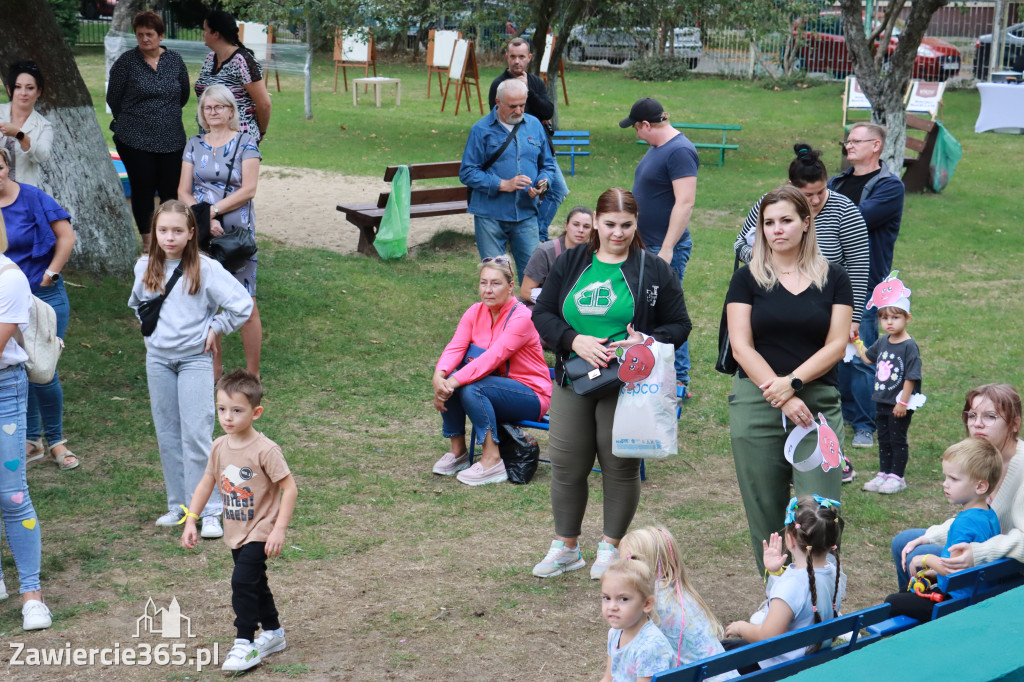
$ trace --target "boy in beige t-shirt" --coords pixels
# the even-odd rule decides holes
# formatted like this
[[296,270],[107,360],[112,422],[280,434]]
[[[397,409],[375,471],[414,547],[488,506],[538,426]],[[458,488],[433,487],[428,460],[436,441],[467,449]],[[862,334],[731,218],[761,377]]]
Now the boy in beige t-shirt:
[[[279,446],[253,428],[252,424],[263,412],[261,401],[263,390],[258,378],[245,370],[237,370],[217,381],[216,414],[226,434],[214,441],[206,470],[192,496],[191,509],[202,509],[216,485],[223,500],[224,540],[231,549],[234,562],[232,578],[232,605],[235,612],[236,640],[222,667],[226,671],[241,671],[256,667],[264,656],[284,650],[286,643],[266,574],[266,558],[280,555],[287,525],[292,515],[297,496],[297,488]],[[196,513],[187,510],[182,547],[193,549],[197,543]],[[254,636],[258,626],[263,630],[259,637]]]

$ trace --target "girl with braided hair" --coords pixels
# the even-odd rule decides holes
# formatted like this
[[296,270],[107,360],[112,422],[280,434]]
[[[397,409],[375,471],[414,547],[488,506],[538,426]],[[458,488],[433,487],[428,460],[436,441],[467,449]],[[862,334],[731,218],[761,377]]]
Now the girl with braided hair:
[[[845,589],[841,576],[838,546],[841,529],[839,514],[839,502],[816,495],[791,499],[786,511],[784,535],[786,547],[794,562],[785,567],[785,555],[782,548],[783,538],[776,532],[763,544],[767,601],[750,620],[730,623],[726,628],[726,636],[742,638],[747,643],[756,642],[832,619],[839,610]],[[817,645],[806,650],[794,650],[759,663],[762,669],[811,653],[821,647]],[[834,556],[835,564],[828,558]]]

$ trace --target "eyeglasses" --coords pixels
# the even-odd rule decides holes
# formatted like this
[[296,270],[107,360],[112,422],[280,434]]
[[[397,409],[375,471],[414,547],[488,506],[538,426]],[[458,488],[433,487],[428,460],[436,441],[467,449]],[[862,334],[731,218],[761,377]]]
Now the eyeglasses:
[[509,256],[505,255],[502,255],[497,257],[490,257],[482,259],[481,264],[486,265],[492,263],[499,265],[506,265],[511,262]]
[[878,141],[876,137],[872,139],[859,139],[861,140],[854,139],[850,139],[842,143],[846,146],[858,145],[862,143],[869,142]]
[[987,412],[979,413],[972,411],[965,411],[963,414],[964,419],[967,424],[980,423],[985,426],[990,426],[1000,419],[1002,419],[1002,416],[995,412]]
[[220,113],[228,109],[232,109],[231,105],[206,105],[201,108],[204,113]]

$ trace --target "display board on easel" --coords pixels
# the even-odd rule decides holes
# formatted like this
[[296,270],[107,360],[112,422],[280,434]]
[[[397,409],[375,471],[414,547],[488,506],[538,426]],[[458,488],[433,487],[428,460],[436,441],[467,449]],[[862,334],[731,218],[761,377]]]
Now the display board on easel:
[[335,94],[337,90],[337,77],[339,66],[342,71],[345,92],[347,90],[347,78],[346,67],[365,67],[365,77],[369,77],[369,72],[372,65],[374,76],[376,76],[376,55],[374,39],[370,27],[362,27],[343,31],[339,29],[336,33],[334,49],[335,75],[334,90]]
[[[557,36],[547,35],[545,51],[540,64],[540,76],[547,85],[547,75],[550,64],[550,59]],[[558,66],[558,74],[561,81],[565,103],[568,107],[569,102],[565,80],[564,67],[564,61],[560,59]]]
[[449,70],[456,43],[462,36],[461,31],[447,30],[430,30],[427,47],[427,60],[428,80],[427,96],[429,100],[432,74],[438,74],[439,92],[443,89],[442,74],[446,74]]
[[453,81],[457,83],[457,87],[455,95],[456,102],[455,115],[457,116],[461,99],[464,92],[467,104],[467,108],[471,109],[470,90],[474,85],[477,91],[481,116],[484,112],[479,82],[479,71],[475,51],[474,42],[463,39],[458,39],[455,45],[448,74],[441,111],[444,111],[450,85]]

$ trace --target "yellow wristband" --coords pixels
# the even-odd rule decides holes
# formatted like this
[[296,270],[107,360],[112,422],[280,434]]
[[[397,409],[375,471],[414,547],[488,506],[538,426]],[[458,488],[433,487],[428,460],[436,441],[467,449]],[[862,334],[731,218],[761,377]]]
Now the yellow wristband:
[[922,566],[924,570],[930,570],[928,566],[927,565],[927,558],[932,555],[928,554],[930,555],[923,555],[922,558]]
[[764,579],[766,583],[769,576],[775,576],[777,577],[782,575],[785,570],[785,565],[773,572],[765,569],[765,577]]
[[187,508],[183,505],[178,505],[185,513],[182,518],[178,521],[176,525],[180,525],[185,523],[188,518],[191,517],[197,520],[199,519],[199,515],[192,512]]

